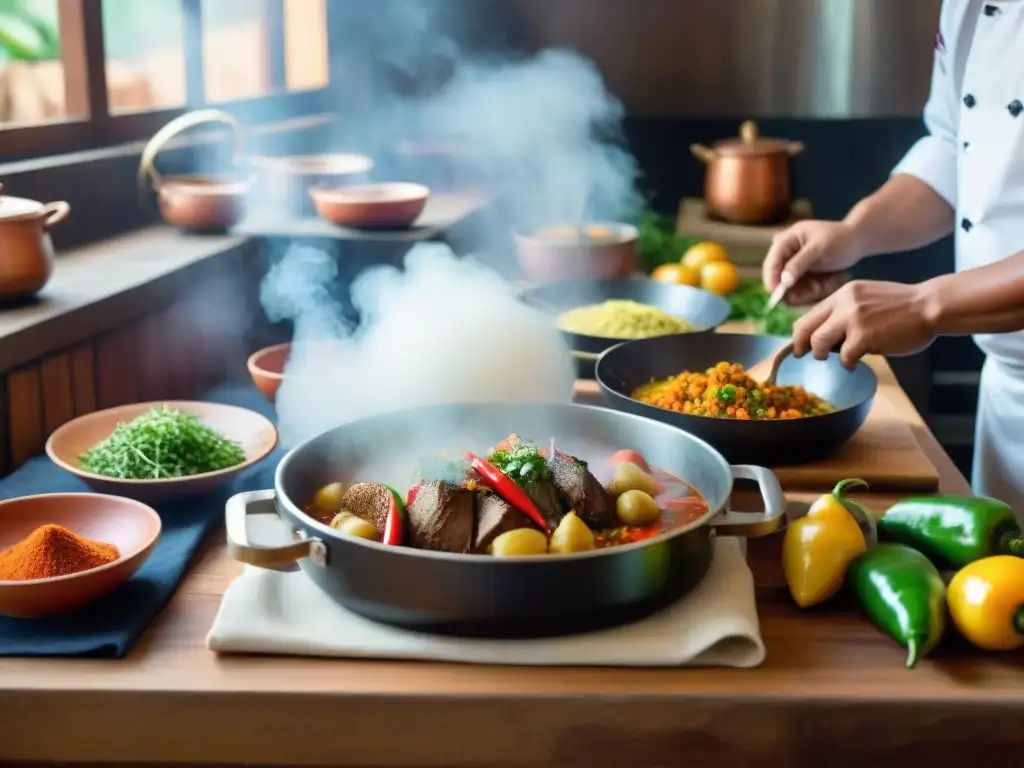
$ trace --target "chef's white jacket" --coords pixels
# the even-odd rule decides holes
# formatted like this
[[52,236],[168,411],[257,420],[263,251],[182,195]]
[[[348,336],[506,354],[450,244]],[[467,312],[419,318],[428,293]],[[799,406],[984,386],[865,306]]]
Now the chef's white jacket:
[[[931,90],[923,115],[930,134],[916,143],[893,171],[921,178],[956,210],[955,246],[957,271],[987,265],[1024,251],[1024,0],[944,0],[936,39]],[[1024,520],[1024,332],[976,335],[974,340],[987,355],[982,374],[976,431],[973,482],[975,493],[998,497],[1014,506],[1020,519]]]

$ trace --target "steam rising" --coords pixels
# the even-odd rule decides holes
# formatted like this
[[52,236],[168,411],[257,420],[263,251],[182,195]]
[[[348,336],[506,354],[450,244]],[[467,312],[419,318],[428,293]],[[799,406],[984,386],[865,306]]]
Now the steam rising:
[[[491,215],[476,261],[455,258],[445,246],[420,245],[407,255],[404,272],[387,266],[366,271],[351,286],[352,303],[360,313],[360,326],[352,328],[329,290],[339,276],[333,256],[309,247],[293,246],[265,277],[260,298],[270,319],[294,321],[294,349],[276,402],[282,443],[287,447],[337,425],[399,408],[460,401],[569,402],[574,378],[574,362],[552,319],[518,302],[511,287],[479,262],[493,263],[510,247],[510,231],[592,220],[620,220],[636,203],[636,161],[620,145],[623,106],[606,91],[600,74],[591,62],[567,50],[548,50],[528,58],[469,52],[450,32],[476,4],[375,1],[338,6],[352,14],[352,46],[339,45],[340,54],[363,60],[361,95],[372,94],[369,103],[350,93],[339,93],[339,110],[344,118],[334,149],[372,154],[377,178],[402,179],[405,169],[394,147],[404,141],[442,142],[456,147],[459,161],[472,166],[475,180],[500,196],[499,214]],[[412,179],[432,185],[432,178]]]
[[282,443],[288,448],[336,425],[402,408],[453,402],[506,401],[570,402],[575,375],[569,350],[549,317],[520,303],[509,286],[489,269],[455,258],[444,245],[420,245],[407,256],[405,272],[391,267],[378,267],[364,272],[352,285],[352,299],[363,320],[351,334],[338,306],[328,298],[324,285],[334,277],[333,259],[321,250],[293,247],[264,279],[261,300],[273,319],[294,318],[297,338],[276,403]]

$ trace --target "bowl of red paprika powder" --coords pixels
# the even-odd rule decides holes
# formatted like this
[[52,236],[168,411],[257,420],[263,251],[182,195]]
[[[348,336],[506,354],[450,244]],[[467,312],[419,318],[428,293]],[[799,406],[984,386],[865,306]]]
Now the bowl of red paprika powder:
[[152,508],[140,502],[122,497],[87,493],[62,493],[28,496],[0,501],[0,614],[21,618],[37,618],[65,613],[84,607],[109,594],[132,576],[148,559],[160,535],[162,521]]

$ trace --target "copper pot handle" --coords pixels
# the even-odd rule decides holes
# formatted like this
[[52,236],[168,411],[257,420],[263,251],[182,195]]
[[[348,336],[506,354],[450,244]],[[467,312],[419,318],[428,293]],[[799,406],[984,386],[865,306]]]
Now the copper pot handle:
[[690,145],[690,151],[699,161],[710,164],[717,158],[717,152],[702,144],[695,143]]
[[790,157],[794,157],[802,153],[805,149],[805,145],[803,142],[796,141],[788,143],[787,151]]
[[138,177],[140,189],[144,189],[148,180],[154,190],[158,190],[162,180],[154,165],[156,156],[172,138],[184,131],[203,124],[212,123],[222,123],[231,128],[235,137],[235,149],[233,160],[236,164],[240,160],[244,147],[244,135],[240,124],[233,116],[221,110],[213,109],[203,109],[184,114],[166,124],[150,139],[141,156]]
[[43,223],[43,229],[47,230],[66,219],[70,213],[71,209],[70,204],[64,201],[55,201],[46,204],[43,209],[45,216]]

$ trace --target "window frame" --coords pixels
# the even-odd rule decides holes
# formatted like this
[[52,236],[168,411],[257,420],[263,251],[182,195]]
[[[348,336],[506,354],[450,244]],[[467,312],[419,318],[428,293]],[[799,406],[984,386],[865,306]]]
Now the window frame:
[[[220,102],[206,102],[203,66],[203,26],[199,0],[181,0],[184,28],[186,103],[180,107],[122,114],[109,114],[102,18],[102,0],[58,0],[58,14],[67,109],[69,113],[87,115],[51,122],[0,127],[0,163],[107,147],[146,139],[174,117],[209,106],[221,109],[247,124],[266,122],[261,116],[272,115],[275,121],[330,111],[329,87],[288,93],[285,66],[285,0],[248,0],[262,5],[266,23],[271,93],[250,98]],[[329,71],[329,84],[335,72]]]

